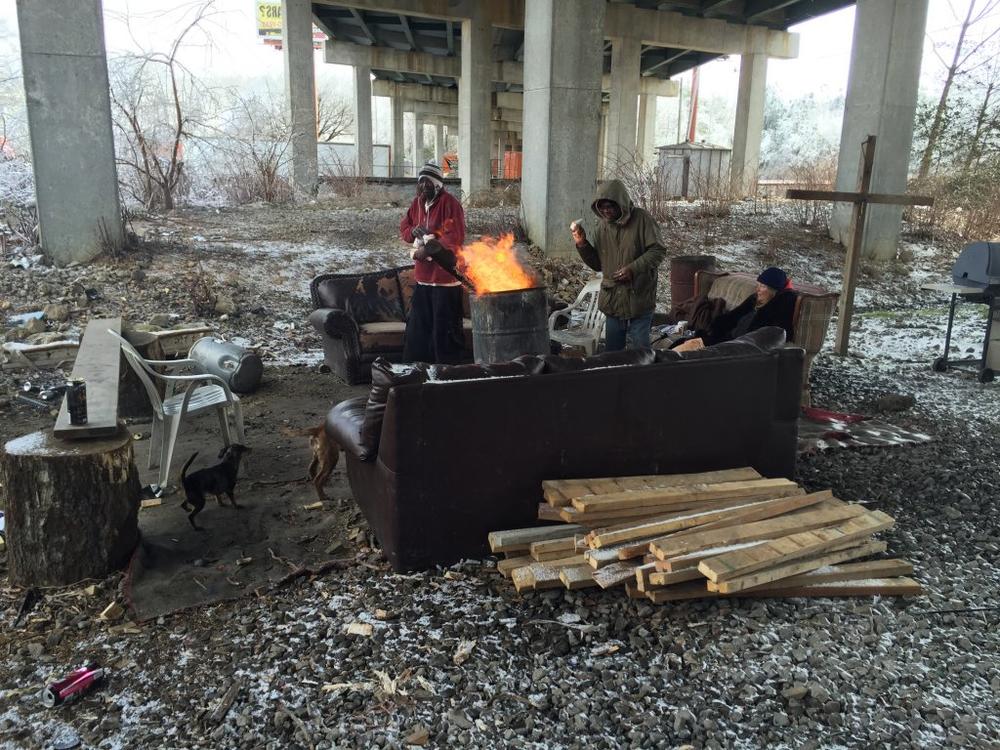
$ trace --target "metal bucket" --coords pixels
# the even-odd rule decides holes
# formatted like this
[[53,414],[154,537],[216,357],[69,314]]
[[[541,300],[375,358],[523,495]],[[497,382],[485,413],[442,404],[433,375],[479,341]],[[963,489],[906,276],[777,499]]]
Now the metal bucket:
[[217,375],[227,382],[230,388],[237,393],[251,393],[259,387],[262,378],[263,366],[260,356],[255,352],[247,350],[233,343],[212,337],[205,337],[195,342],[189,351],[188,357],[199,363],[206,372]]
[[548,329],[547,305],[544,286],[534,288],[470,296],[470,303],[474,360],[481,365],[509,361],[523,354],[546,354],[550,352]]
[[694,278],[697,271],[715,268],[716,260],[714,256],[706,255],[697,255],[693,256],[681,256],[670,259],[670,288],[671,292],[670,305],[671,309],[691,298],[694,294]]

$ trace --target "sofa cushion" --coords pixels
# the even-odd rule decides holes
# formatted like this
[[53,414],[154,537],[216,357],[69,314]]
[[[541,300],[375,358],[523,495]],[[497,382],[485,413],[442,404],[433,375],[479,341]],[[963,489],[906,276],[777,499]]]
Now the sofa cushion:
[[402,321],[383,322],[363,323],[359,325],[359,339],[361,350],[366,352],[389,351],[402,350],[406,323]]
[[491,377],[491,373],[484,365],[476,364],[457,364],[455,365],[431,365],[428,369],[428,380],[441,382],[446,381],[480,379]]
[[325,428],[327,433],[344,451],[348,452],[362,460],[367,460],[374,456],[361,440],[361,430],[365,417],[367,400],[364,396],[338,402],[328,413]]
[[357,456],[363,460],[369,460],[377,455],[385,409],[389,391],[393,386],[408,383],[422,383],[428,379],[427,365],[423,363],[403,364],[394,364],[382,357],[378,357],[372,365],[372,385],[359,434],[359,443],[361,452]]
[[647,365],[655,362],[655,352],[650,348],[605,352],[585,358],[586,368],[637,365]]
[[345,310],[358,324],[377,322],[400,321],[405,320],[396,269],[391,269],[386,271],[347,276],[336,276],[324,279],[316,285],[315,292],[321,307]]
[[679,353],[684,360],[698,360],[764,353],[783,348],[785,341],[785,331],[779,327],[768,326],[749,333],[734,340],[720,343],[697,350]]

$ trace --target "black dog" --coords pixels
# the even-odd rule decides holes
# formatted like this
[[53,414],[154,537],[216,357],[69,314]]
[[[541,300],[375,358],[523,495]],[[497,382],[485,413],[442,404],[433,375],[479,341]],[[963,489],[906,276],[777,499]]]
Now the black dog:
[[191,511],[188,516],[193,529],[202,530],[195,524],[195,517],[203,508],[208,494],[215,495],[217,502],[222,505],[221,495],[226,494],[234,508],[242,507],[235,502],[234,493],[240,462],[243,455],[252,451],[249,447],[237,444],[233,444],[222,449],[218,457],[222,460],[219,464],[199,470],[187,476],[186,471],[197,455],[197,452],[191,456],[182,468],[181,479],[187,497],[181,505],[183,509]]

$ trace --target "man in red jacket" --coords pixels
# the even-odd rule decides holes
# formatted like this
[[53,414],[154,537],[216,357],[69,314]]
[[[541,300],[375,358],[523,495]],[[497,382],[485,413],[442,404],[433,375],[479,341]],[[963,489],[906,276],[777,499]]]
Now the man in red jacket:
[[454,363],[460,361],[464,346],[461,282],[432,259],[424,244],[434,241],[456,254],[465,239],[464,212],[460,202],[444,189],[441,168],[433,162],[427,162],[418,173],[417,194],[400,224],[401,239],[412,246],[411,256],[415,262],[415,287],[405,333],[403,358],[405,362]]

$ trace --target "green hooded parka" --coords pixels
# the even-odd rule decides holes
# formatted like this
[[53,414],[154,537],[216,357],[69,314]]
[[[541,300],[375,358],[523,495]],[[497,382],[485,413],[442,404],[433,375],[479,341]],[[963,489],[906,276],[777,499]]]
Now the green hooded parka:
[[[583,261],[594,270],[604,274],[598,306],[605,315],[623,319],[642,317],[653,312],[656,300],[657,270],[665,255],[665,249],[661,243],[657,224],[650,214],[640,207],[634,206],[623,183],[614,178],[600,186],[591,207],[598,220],[598,225],[592,241],[588,239],[577,249]],[[621,209],[621,217],[610,223],[598,211],[597,204],[601,199],[615,202]],[[633,276],[631,283],[616,282],[612,276],[627,265],[632,270]]]

